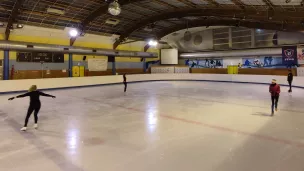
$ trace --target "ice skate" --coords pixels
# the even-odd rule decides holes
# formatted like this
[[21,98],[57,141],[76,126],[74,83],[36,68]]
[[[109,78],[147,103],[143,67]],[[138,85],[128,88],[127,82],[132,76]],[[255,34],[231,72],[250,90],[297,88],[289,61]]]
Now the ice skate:
[[38,129],[38,124],[34,124],[34,129]]
[[275,111],[278,111],[277,107],[276,109],[275,107]]
[[27,129],[27,127],[23,127],[19,130],[22,131],[26,131]]

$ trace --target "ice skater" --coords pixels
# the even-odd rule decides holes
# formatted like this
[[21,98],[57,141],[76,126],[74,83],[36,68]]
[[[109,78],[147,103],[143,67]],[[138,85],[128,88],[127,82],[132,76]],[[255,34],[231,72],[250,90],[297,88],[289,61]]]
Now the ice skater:
[[289,91],[287,92],[291,93],[292,91],[292,87],[293,75],[291,70],[290,69],[287,77],[287,79],[289,86]]
[[271,115],[272,117],[274,114],[274,107],[276,112],[278,109],[277,110],[278,105],[280,90],[280,86],[277,84],[275,79],[272,79],[272,82],[270,86],[269,87],[269,91],[271,95],[272,106],[271,107],[272,112]]
[[12,100],[16,98],[21,98],[29,96],[30,98],[30,104],[28,108],[27,114],[25,120],[24,126],[21,129],[21,131],[26,131],[27,129],[27,127],[28,121],[33,111],[34,113],[34,118],[35,122],[34,127],[36,130],[38,127],[38,113],[41,107],[40,96],[43,96],[55,98],[57,97],[47,94],[46,94],[37,90],[37,86],[35,85],[34,85],[30,87],[29,92],[25,93],[26,94],[18,95],[19,96],[9,98],[8,100]]
[[126,74],[123,74],[123,78],[124,88],[124,92],[126,92],[127,88],[127,83]]

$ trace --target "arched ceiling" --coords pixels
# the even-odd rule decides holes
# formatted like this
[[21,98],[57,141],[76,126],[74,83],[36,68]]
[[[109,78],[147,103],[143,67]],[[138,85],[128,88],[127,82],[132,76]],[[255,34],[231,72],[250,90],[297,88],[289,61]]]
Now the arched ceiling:
[[[122,13],[118,16],[111,16],[107,11],[108,4],[103,0],[2,0],[0,3],[0,22],[8,22],[8,26],[14,23],[20,23],[52,28],[76,27],[86,33],[106,35],[110,35],[114,34],[121,35],[114,45],[114,49],[127,38],[129,38],[141,40],[154,37],[158,37],[176,30],[186,28],[188,22],[188,27],[208,25],[233,25],[240,22],[240,26],[246,27],[292,31],[297,31],[302,30],[304,15],[303,0],[292,0],[288,3],[283,0],[118,0],[122,7]],[[46,12],[49,7],[62,10],[63,14],[55,14]],[[120,22],[116,25],[112,25],[105,23],[109,19],[115,19]],[[7,38],[9,35],[10,30],[7,26]],[[72,44],[76,40],[70,40]]]

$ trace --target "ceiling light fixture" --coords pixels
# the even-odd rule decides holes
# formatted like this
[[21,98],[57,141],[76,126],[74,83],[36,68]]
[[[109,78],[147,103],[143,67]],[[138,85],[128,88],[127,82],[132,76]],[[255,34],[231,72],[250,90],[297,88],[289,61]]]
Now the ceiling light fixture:
[[151,40],[148,42],[149,46],[157,46],[158,42],[155,40]]
[[17,26],[15,27],[19,28],[23,28],[23,25],[21,24],[17,24]]
[[112,15],[116,16],[120,14],[121,13],[121,9],[120,4],[116,1],[118,0],[115,0],[109,4],[108,8],[108,12]]
[[79,34],[78,30],[74,29],[72,29],[69,31],[69,35],[72,37],[77,37]]

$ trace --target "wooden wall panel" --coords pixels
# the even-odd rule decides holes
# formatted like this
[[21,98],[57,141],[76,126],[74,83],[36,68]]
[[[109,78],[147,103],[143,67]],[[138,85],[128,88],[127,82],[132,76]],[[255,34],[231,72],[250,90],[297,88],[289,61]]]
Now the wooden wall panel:
[[[270,69],[260,68],[239,68],[239,74],[252,75],[276,75],[287,76],[288,72],[289,72],[288,69],[284,68],[274,68]],[[227,74],[227,68],[192,68],[190,69],[191,73],[197,73],[222,74]],[[297,74],[297,72],[295,68],[293,68],[292,71],[295,77]]]
[[[276,75],[287,76],[288,72],[288,69],[280,68],[273,69],[255,68],[240,68],[239,70],[239,74],[252,75]],[[14,73],[14,78],[12,79],[38,79],[42,78],[42,74],[40,70],[27,70],[25,71],[18,71]],[[227,68],[191,68],[190,71],[191,73],[220,74],[227,74]],[[68,71],[64,72],[61,71],[63,70],[51,70],[49,74],[48,75],[46,71],[44,71],[43,76],[43,78],[55,78],[68,77]],[[127,74],[147,74],[151,73],[150,67],[146,73],[144,72],[142,68],[134,68],[132,69],[118,69],[116,70],[120,75],[125,73]],[[86,76],[97,76],[112,75],[112,71],[113,70],[109,69],[106,71],[90,71],[86,70]],[[295,77],[297,74],[296,67],[292,69],[292,71]]]
[[44,71],[42,76],[42,70],[24,70],[20,71],[16,71],[13,76],[13,79],[32,79],[49,78],[57,78],[68,77],[68,72],[62,72],[62,70],[50,70],[50,72],[48,73],[45,71]]
[[[283,68],[275,68],[271,69],[257,68],[240,68],[239,70],[239,74],[252,75],[274,75],[287,76],[289,71],[287,70],[289,69]],[[295,77],[297,74],[296,68],[293,68],[292,71]]]
[[227,74],[227,68],[191,68],[190,71],[190,73],[204,73],[208,74],[206,73],[213,74]]

